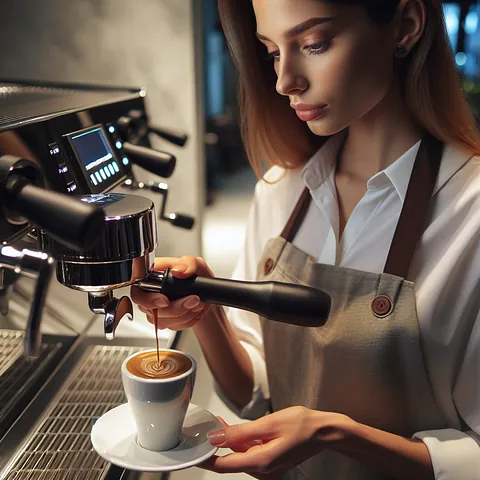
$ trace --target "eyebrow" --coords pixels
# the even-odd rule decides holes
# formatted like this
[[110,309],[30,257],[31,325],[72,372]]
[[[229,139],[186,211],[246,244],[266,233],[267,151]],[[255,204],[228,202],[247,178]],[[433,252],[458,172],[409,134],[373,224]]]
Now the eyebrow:
[[[317,25],[327,23],[333,20],[333,17],[315,17],[308,20],[297,25],[285,33],[285,37],[290,38],[297,36],[312,28]],[[267,37],[257,32],[256,35],[258,39],[263,40],[270,41]]]

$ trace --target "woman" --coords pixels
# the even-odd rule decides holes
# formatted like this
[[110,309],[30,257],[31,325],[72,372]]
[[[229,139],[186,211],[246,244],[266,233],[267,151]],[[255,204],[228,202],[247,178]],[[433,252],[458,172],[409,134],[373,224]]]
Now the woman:
[[[251,163],[261,178],[263,160],[270,168],[256,187],[244,249],[233,277],[309,284],[332,295],[332,314],[324,327],[312,329],[267,321],[238,310],[230,310],[227,317],[222,308],[201,303],[196,297],[169,302],[165,297],[133,291],[133,298],[160,328],[193,328],[222,393],[247,419],[273,413],[241,426],[227,426],[209,437],[212,443],[238,452],[211,460],[205,467],[220,472],[246,472],[258,478],[321,479],[442,479],[471,480],[480,478],[480,285],[480,227],[479,136],[459,86],[444,27],[441,0],[218,0],[222,21],[240,76],[244,136]],[[172,268],[178,278],[213,274],[201,258],[158,258],[156,269]]]

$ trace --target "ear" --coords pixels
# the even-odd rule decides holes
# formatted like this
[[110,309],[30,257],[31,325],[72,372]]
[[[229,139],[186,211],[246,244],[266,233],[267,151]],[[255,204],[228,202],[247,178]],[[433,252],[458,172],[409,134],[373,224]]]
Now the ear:
[[396,17],[397,25],[397,32],[396,45],[403,45],[405,54],[406,56],[414,47],[421,38],[425,28],[426,22],[426,9],[423,0],[401,0],[400,4],[399,4]]

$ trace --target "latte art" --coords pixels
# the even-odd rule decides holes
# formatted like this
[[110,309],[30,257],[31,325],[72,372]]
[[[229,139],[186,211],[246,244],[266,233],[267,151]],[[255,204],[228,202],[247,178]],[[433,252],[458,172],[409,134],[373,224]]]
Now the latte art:
[[191,360],[180,353],[159,350],[159,358],[160,362],[158,362],[156,351],[141,352],[137,355],[131,358],[127,363],[126,368],[132,374],[139,377],[149,379],[165,379],[174,377],[182,374],[188,371],[192,366]]
[[140,368],[143,373],[151,376],[154,378],[158,378],[167,377],[174,373],[178,370],[178,363],[171,358],[160,359],[160,363],[159,364],[156,358],[146,358],[142,360]]

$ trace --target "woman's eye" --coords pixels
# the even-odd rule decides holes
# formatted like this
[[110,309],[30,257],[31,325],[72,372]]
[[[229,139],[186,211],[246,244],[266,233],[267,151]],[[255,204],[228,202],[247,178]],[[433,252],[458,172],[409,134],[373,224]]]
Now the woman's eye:
[[309,54],[313,54],[314,55],[323,53],[328,49],[330,45],[330,41],[325,41],[310,45],[305,47]]
[[[309,55],[316,55],[324,53],[331,45],[331,40],[327,41],[324,41],[303,47],[303,50],[307,51]],[[277,63],[280,59],[280,52],[278,50],[274,51],[268,52],[266,60],[272,60]]]
[[269,60],[278,61],[280,57],[280,52],[278,51],[272,51],[274,52],[269,52],[267,56],[267,60]]

